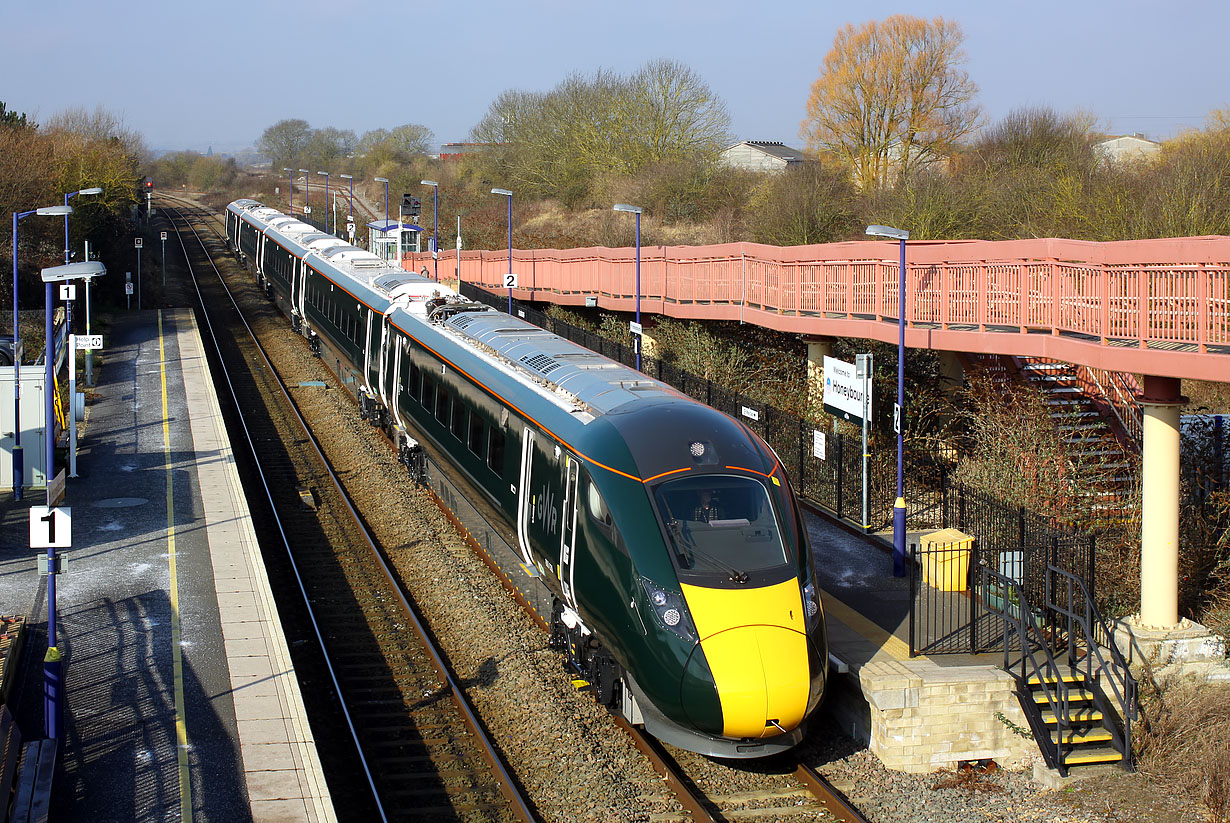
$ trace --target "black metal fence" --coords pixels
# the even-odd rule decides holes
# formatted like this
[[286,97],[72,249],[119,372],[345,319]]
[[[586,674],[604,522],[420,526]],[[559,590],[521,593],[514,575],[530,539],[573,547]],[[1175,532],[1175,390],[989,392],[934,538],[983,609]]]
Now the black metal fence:
[[[862,503],[863,475],[861,439],[823,430],[803,418],[723,387],[662,359],[642,355],[641,372],[669,384],[685,394],[745,422],[774,448],[801,497],[866,532],[891,527],[896,475],[895,453],[873,453],[868,462],[869,517],[863,522]],[[1069,530],[1051,518],[1009,504],[950,480],[948,473],[932,454],[906,450],[907,520],[910,529],[956,528],[978,537],[979,544],[986,552],[1025,550],[1037,557],[1045,557],[1047,552],[1079,546],[1088,553],[1088,564],[1080,566],[1082,579],[1093,590],[1093,537]],[[514,300],[513,315],[628,366],[635,367],[636,351],[631,347],[554,318]],[[507,311],[509,299],[464,282],[459,285],[463,296]]]

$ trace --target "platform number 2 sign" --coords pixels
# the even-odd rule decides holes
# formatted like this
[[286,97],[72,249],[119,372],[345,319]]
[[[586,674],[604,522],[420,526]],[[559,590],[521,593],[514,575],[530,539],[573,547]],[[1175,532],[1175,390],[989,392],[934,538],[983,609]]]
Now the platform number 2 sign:
[[35,506],[30,508],[30,547],[35,549],[48,548],[69,548],[71,544],[71,507],[49,508],[45,506]]
[[511,289],[518,287],[518,275],[515,273],[508,273],[504,275],[504,287]]

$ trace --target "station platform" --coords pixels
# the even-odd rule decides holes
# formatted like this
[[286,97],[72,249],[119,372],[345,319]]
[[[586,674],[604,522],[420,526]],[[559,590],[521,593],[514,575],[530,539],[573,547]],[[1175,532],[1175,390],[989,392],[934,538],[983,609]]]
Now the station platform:
[[[72,509],[72,542],[67,569],[57,577],[58,647],[64,655],[65,718],[51,805],[52,820],[331,821],[335,818],[192,312],[171,309],[119,315],[111,327],[79,448],[78,477],[68,480],[64,505]],[[9,706],[26,740],[43,737],[42,659],[46,648],[47,588],[29,544],[29,506],[45,504],[44,492],[27,490],[24,502],[0,499],[0,613],[28,616],[22,674]]]
[[[891,544],[874,535],[855,535],[820,513],[805,513],[822,593],[830,653],[830,686],[825,709],[845,732],[865,743],[889,769],[920,773],[953,768],[966,761],[994,760],[1003,767],[1026,767],[1039,757],[1038,745],[1018,732],[1027,725],[1012,677],[1000,668],[1002,654],[951,654],[911,657],[908,633],[911,605],[909,577],[893,577]],[[916,542],[922,533],[909,533],[907,540]]]

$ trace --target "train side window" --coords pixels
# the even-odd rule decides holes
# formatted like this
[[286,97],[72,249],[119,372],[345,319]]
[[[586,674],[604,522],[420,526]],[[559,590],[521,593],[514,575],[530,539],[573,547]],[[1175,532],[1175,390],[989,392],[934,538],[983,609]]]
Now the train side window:
[[434,380],[424,372],[421,400],[423,406],[430,409],[430,405],[434,399]]
[[450,397],[449,393],[443,385],[438,385],[435,403],[435,416],[437,420],[443,424],[447,424],[448,420],[448,409]]
[[482,417],[476,411],[472,411],[470,415],[470,419],[468,435],[468,447],[471,452],[476,455],[481,455],[482,451],[483,421]]
[[488,444],[487,464],[497,475],[502,477],[504,463],[505,445],[505,435],[503,430],[493,427],[490,433]]
[[410,369],[409,383],[407,387],[407,391],[410,397],[416,401],[420,399],[421,375],[418,366],[412,363]]
[[452,405],[450,427],[451,433],[459,440],[463,440],[466,408],[460,397],[454,397]]

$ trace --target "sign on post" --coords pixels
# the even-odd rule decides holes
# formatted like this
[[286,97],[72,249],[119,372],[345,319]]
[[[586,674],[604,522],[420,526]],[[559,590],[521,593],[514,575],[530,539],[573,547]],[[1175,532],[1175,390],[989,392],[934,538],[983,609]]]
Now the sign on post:
[[70,283],[60,285],[59,290],[59,297],[61,301],[71,301],[75,300],[75,285]]
[[859,424],[863,423],[864,403],[864,391],[867,412],[870,416],[872,407],[872,383],[870,376],[864,377],[858,375],[855,365],[825,355],[823,362],[824,377],[823,398],[823,406],[826,411],[844,420]]
[[76,343],[76,350],[81,351],[91,351],[103,349],[103,340],[102,335],[74,335]]
[[504,287],[509,289],[518,288],[518,277],[517,273],[511,273],[511,272],[504,275]]
[[128,281],[125,285],[125,291],[126,295],[131,296],[134,292],[134,284]]
[[36,549],[57,548],[69,548],[71,544],[71,507],[50,508],[45,506],[34,506],[29,509],[30,527],[30,548]]
[[139,249],[143,248],[143,238],[137,236],[134,240],[134,248]]
[[643,334],[643,328],[642,324],[635,321],[629,321],[629,329],[631,333],[638,336]]
[[164,231],[163,231],[161,232],[160,233],[160,240],[164,242],[168,239],[168,232]]

